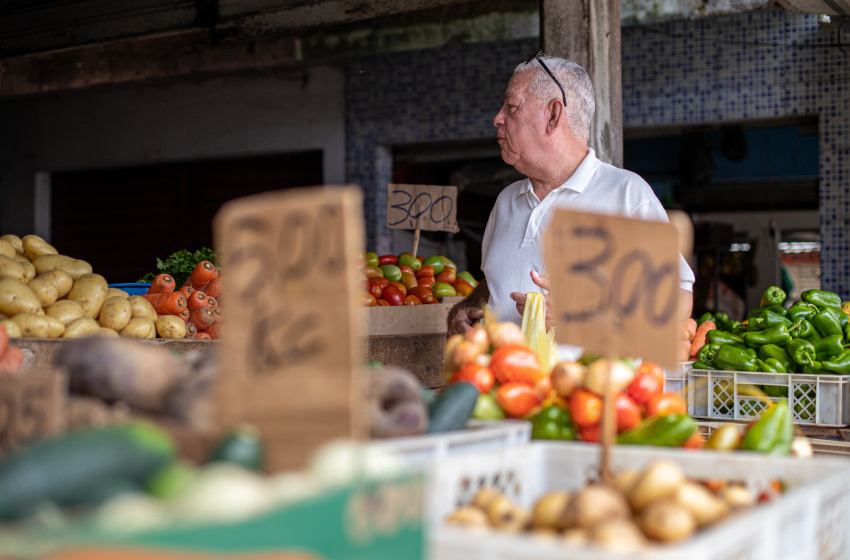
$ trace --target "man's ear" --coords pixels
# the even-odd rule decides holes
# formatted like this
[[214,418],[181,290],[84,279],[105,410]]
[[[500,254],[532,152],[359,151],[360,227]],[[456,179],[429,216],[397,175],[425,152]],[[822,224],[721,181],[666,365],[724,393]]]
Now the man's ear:
[[564,106],[560,100],[554,99],[550,101],[548,108],[548,113],[547,132],[554,132],[565,117]]

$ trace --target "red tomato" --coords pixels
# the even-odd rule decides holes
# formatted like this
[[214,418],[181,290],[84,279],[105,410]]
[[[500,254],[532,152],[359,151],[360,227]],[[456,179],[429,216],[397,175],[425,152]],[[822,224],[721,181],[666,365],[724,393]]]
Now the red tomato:
[[535,385],[535,389],[539,394],[545,398],[547,398],[553,394],[554,389],[552,384],[550,375],[544,375]]
[[646,406],[651,399],[662,392],[662,387],[655,376],[649,373],[639,373],[628,386],[626,390],[627,394],[636,402],[642,406]]
[[359,293],[360,306],[367,307],[376,306],[376,299],[373,294],[361,290]]
[[408,266],[404,265],[398,266],[402,273],[409,273],[413,274],[413,270]]
[[453,284],[456,280],[456,272],[454,268],[445,267],[441,273],[435,277],[436,282],[441,282],[449,284]]
[[687,412],[687,408],[685,403],[681,397],[675,393],[660,393],[652,398],[646,405],[646,412],[647,416],[664,416],[672,414],[683,414]]
[[427,288],[431,288],[435,282],[435,279],[432,277],[417,277],[418,286]]
[[617,429],[618,433],[636,426],[642,419],[640,408],[636,402],[630,397],[623,393],[618,393],[615,402],[617,422]]
[[382,298],[389,302],[391,305],[396,306],[405,305],[405,296],[394,284],[390,284],[383,289]]
[[462,281],[457,281],[454,286],[455,291],[458,296],[467,297],[472,293],[473,289],[468,283],[459,284]]
[[491,357],[490,368],[499,383],[519,382],[533,387],[543,376],[539,359],[536,352],[525,346],[516,344],[503,345],[494,351]]
[[412,295],[408,295],[405,300],[405,305],[409,305],[413,306],[418,305],[422,305],[422,301],[417,297]]
[[469,286],[467,287],[472,288],[474,287],[465,280],[461,278],[457,278],[452,286],[456,288],[456,289],[460,286]]
[[390,306],[390,303],[386,300],[382,298],[376,300],[376,305],[379,306]]
[[430,288],[419,286],[408,289],[408,294],[415,296],[420,299],[425,304],[425,297],[428,296],[434,297],[430,289]]
[[496,398],[498,403],[507,415],[514,417],[522,417],[528,414],[542,403],[542,399],[532,386],[521,383],[506,383],[497,388]]
[[424,295],[420,298],[423,304],[436,304],[440,303],[433,294],[432,292],[430,295]]
[[419,262],[424,262],[425,258],[421,256],[416,256],[417,260],[421,261]]
[[597,443],[601,443],[601,428],[599,423],[587,426],[579,426],[578,430],[578,434],[581,440],[586,442]]
[[702,434],[697,429],[689,438],[683,445],[682,448],[693,449],[703,449],[704,445]]
[[408,291],[418,285],[417,281],[415,277],[412,273],[406,273],[406,272],[402,274],[401,282],[406,286]]
[[369,282],[369,287],[368,292],[377,299],[381,297],[383,289],[378,283]]
[[472,362],[463,365],[455,372],[451,379],[450,384],[462,381],[468,382],[476,386],[481,393],[487,393],[492,390],[495,383],[494,376],[490,369],[485,366]]
[[379,257],[379,266],[387,265],[389,264],[393,265],[397,265],[398,261],[398,257],[394,255],[384,255]]
[[579,389],[574,392],[570,398],[569,407],[572,418],[576,425],[583,427],[587,427],[599,424],[602,415],[603,407],[603,403],[601,398],[595,394],[587,390]]
[[408,291],[408,290],[406,286],[401,282],[391,282],[390,284],[397,287],[402,293],[406,298]]
[[435,274],[434,267],[427,265],[423,265],[420,270],[415,272],[416,278],[425,277],[433,277]]
[[663,368],[657,364],[650,362],[642,362],[636,372],[637,376],[642,373],[648,373],[653,375],[657,379],[660,386],[663,387],[664,381],[664,375]]
[[369,281],[381,287],[382,289],[389,285],[389,281],[385,278],[381,277],[377,277],[375,278],[371,278]]

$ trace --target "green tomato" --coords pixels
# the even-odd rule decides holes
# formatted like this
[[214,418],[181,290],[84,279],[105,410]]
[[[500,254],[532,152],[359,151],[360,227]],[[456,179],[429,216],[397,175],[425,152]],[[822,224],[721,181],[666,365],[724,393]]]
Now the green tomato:
[[437,282],[432,285],[432,292],[438,301],[442,301],[443,297],[453,297],[457,295],[455,290],[453,286],[449,284],[441,282]]
[[380,267],[383,273],[384,277],[391,282],[400,281],[402,273],[399,267],[395,265],[388,264]]
[[365,252],[363,259],[366,263],[367,266],[371,266],[378,267],[379,265],[379,259],[377,254],[373,252]]
[[481,394],[478,398],[473,413],[473,418],[481,420],[499,420],[505,418],[505,413],[498,404],[496,398],[490,394]]
[[451,260],[444,256],[440,256],[443,262],[444,267],[453,268],[456,272],[457,270],[457,265]]
[[457,274],[457,279],[462,279],[470,284],[474,288],[478,286],[478,283],[470,272],[466,271],[462,271]]
[[406,253],[398,256],[398,266],[408,266],[415,272],[419,271],[423,263],[411,255]]
[[442,257],[437,255],[433,255],[425,259],[423,263],[425,265],[431,266],[434,268],[435,276],[439,274],[443,271],[444,265]]

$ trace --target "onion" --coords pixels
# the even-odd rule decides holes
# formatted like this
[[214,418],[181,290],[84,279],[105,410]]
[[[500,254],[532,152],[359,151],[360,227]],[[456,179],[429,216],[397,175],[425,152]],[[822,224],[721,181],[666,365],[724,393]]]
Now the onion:
[[272,494],[266,480],[263,476],[231,463],[213,463],[203,468],[195,479],[171,504],[171,510],[180,520],[195,523],[237,522],[255,515],[273,506]]
[[490,346],[490,341],[486,330],[480,327],[475,327],[466,332],[464,336],[465,340],[473,343],[480,353],[484,353],[488,351]]
[[497,348],[505,345],[516,344],[525,345],[525,338],[519,326],[511,322],[494,323],[488,330],[492,345]]
[[624,390],[631,382],[635,376],[634,371],[620,361],[613,361],[605,359],[600,359],[591,363],[587,370],[584,381],[584,387],[600,396],[604,396],[606,387],[606,381],[609,377],[609,367],[610,369],[610,379],[612,383],[612,393],[615,394]]
[[553,369],[551,373],[551,380],[552,386],[559,396],[567,400],[581,384],[586,375],[586,367],[577,362],[559,362]]

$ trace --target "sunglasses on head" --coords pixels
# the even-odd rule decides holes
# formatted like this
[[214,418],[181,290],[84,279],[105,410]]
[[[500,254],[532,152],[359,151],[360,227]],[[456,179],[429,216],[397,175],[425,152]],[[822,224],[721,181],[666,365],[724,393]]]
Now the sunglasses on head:
[[542,67],[554,81],[562,92],[562,98],[565,109],[567,105],[565,90],[559,81],[543,61],[542,58],[546,56],[541,49],[533,55],[527,59],[526,64],[529,64],[532,60],[536,59]]

